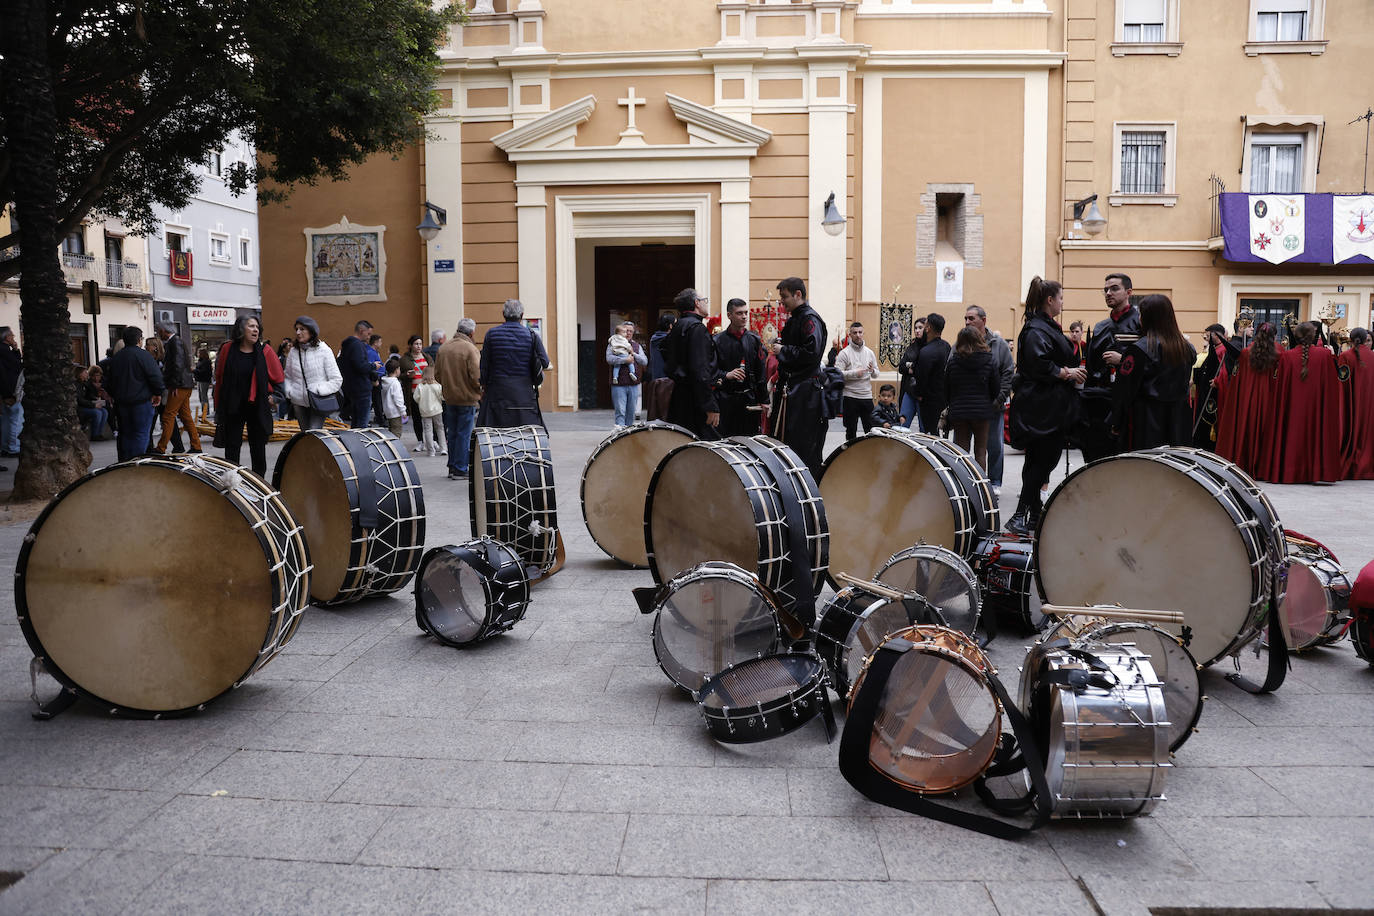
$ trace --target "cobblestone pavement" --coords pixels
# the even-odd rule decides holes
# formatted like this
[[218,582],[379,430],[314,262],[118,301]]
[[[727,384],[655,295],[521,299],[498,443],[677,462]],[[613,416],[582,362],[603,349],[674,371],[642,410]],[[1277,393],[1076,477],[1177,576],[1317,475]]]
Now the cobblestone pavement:
[[[550,415],[567,568],[535,588],[529,616],[510,633],[468,651],[448,649],[417,633],[409,592],[334,610],[311,609],[284,654],[238,690],[198,715],[165,722],[111,720],[86,703],[47,723],[30,719],[27,646],[12,613],[0,620],[0,870],[24,875],[0,895],[0,913],[510,912],[538,907],[558,912],[662,911],[680,913],[896,911],[955,913],[1142,914],[1150,907],[1350,908],[1374,906],[1374,876],[1366,865],[1374,837],[1374,672],[1344,643],[1294,660],[1288,682],[1276,696],[1251,697],[1205,671],[1206,705],[1197,735],[1181,750],[1155,815],[1127,822],[1055,824],[1022,842],[1003,842],[871,804],[845,784],[817,723],[778,741],[731,748],[709,740],[689,699],[672,687],[654,663],[649,619],[636,612],[629,589],[651,581],[648,572],[623,570],[594,547],[582,521],[577,487],[585,459],[610,428],[609,412]],[[1327,543],[1353,572],[1374,556],[1374,481],[1330,486],[1267,486],[1286,524]],[[443,459],[420,456],[432,546],[468,536],[467,483],[446,481]],[[1011,682],[1026,641],[1003,635],[990,652]],[[29,523],[0,527],[0,555],[12,564]],[[1014,501],[1021,459],[1008,456],[1005,502]],[[114,443],[98,443],[97,464],[113,460]]]

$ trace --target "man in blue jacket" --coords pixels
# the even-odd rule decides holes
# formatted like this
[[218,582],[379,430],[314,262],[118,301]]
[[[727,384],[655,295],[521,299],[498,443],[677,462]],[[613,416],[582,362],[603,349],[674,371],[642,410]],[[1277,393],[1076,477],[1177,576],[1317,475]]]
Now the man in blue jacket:
[[537,389],[550,362],[540,337],[523,323],[523,304],[517,299],[507,299],[503,305],[503,323],[489,330],[484,337],[480,355],[480,379],[483,392],[476,425],[484,427],[511,427],[544,424],[538,401]]
[[366,320],[360,320],[355,325],[354,335],[343,339],[338,360],[343,382],[342,390],[348,402],[352,415],[350,421],[352,428],[364,428],[370,425],[372,406],[372,389],[380,363],[369,358],[367,342],[374,327]]

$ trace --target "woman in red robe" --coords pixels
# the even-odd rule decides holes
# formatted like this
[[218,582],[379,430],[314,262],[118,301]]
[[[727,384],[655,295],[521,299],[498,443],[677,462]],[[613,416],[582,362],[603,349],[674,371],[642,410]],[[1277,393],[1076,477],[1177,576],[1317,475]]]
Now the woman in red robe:
[[1350,373],[1344,381],[1346,392],[1346,433],[1342,447],[1345,477],[1355,479],[1374,479],[1374,359],[1371,355],[1370,334],[1367,329],[1357,328],[1350,333],[1352,348],[1339,355],[1340,374]]
[[1310,321],[1298,325],[1296,344],[1282,354],[1279,361],[1278,445],[1279,453],[1279,472],[1277,478],[1268,478],[1280,483],[1334,482],[1343,478],[1344,465],[1341,450],[1345,406],[1334,354],[1317,341],[1318,326]]
[[1216,450],[1217,454],[1235,463],[1257,480],[1275,480],[1278,473],[1277,451],[1274,446],[1277,433],[1278,354],[1275,343],[1276,327],[1266,322],[1257,327],[1253,344],[1239,355],[1234,373],[1219,372],[1217,382],[1219,403]]

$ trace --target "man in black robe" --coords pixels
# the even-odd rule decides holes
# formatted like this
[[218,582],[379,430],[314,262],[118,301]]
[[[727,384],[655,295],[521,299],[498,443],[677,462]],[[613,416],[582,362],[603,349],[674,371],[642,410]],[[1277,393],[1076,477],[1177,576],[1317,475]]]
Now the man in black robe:
[[714,337],[716,367],[723,373],[717,397],[721,418],[718,430],[721,436],[757,435],[760,430],[761,413],[757,408],[767,401],[765,362],[760,337],[748,329],[748,306],[744,299],[732,298],[726,306],[727,326]]
[[1142,333],[1139,310],[1131,304],[1132,284],[1128,275],[1113,272],[1105,278],[1103,291],[1105,302],[1110,311],[1109,316],[1096,324],[1088,343],[1086,367],[1087,377],[1080,395],[1080,421],[1078,431],[1079,444],[1085,461],[1092,461],[1119,453],[1119,444],[1111,429],[1112,389],[1124,349]]
[[772,344],[772,351],[778,360],[779,372],[774,398],[775,435],[796,452],[815,477],[820,478],[822,454],[827,427],[821,366],[826,349],[827,332],[824,322],[806,300],[805,285],[799,277],[789,277],[778,284],[780,303],[789,316],[779,336]]
[[1215,449],[1219,397],[1216,385],[1217,378],[1224,365],[1227,375],[1234,373],[1238,356],[1242,349],[1226,335],[1224,325],[1214,324],[1207,327],[1205,331],[1207,355],[1201,365],[1193,370],[1194,404],[1193,415],[1192,442],[1195,447],[1211,450]]
[[684,427],[698,437],[714,439],[719,437],[720,411],[716,393],[721,379],[715,363],[711,336],[703,320],[709,313],[709,299],[690,288],[681,291],[673,300],[681,315],[663,342],[664,372],[675,383],[665,418],[668,422]]

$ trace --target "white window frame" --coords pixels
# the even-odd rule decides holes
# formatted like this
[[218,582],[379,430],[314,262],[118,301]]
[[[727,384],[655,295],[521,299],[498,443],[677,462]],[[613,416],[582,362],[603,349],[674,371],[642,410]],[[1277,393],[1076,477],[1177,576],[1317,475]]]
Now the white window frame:
[[183,251],[193,252],[193,233],[190,226],[172,223],[164,223],[163,230],[163,257],[170,258],[171,249],[167,242],[167,236],[169,231],[182,236],[184,240],[184,246]]
[[1157,42],[1127,41],[1125,35],[1126,0],[1115,0],[1115,25],[1114,40],[1110,46],[1113,56],[1120,57],[1128,55],[1162,55],[1174,57],[1181,53],[1183,46],[1180,27],[1180,0],[1165,0],[1164,39]]
[[1299,193],[1315,193],[1321,143],[1323,136],[1324,120],[1322,116],[1287,115],[1283,116],[1247,116],[1245,129],[1243,133],[1243,150],[1241,188],[1250,194],[1252,153],[1255,137],[1269,135],[1288,137],[1298,135],[1302,137],[1302,176]]
[[[228,264],[232,262],[232,257],[229,246],[229,234],[221,232],[211,231],[208,234],[209,242],[208,257],[210,261],[219,264]],[[222,255],[216,255],[214,246],[217,241],[222,242],[224,247]]]
[[1303,0],[1249,0],[1248,31],[1244,49],[1247,56],[1274,53],[1299,53],[1317,55],[1323,54],[1329,42],[1325,38],[1325,24],[1326,0],[1306,0],[1307,12],[1304,38],[1300,40],[1284,41],[1262,41],[1259,37],[1259,13],[1285,10],[1283,8],[1302,4]]
[[[1176,205],[1178,198],[1176,191],[1177,133],[1177,121],[1120,121],[1113,124],[1112,167],[1112,193],[1107,197],[1110,206],[1135,205],[1154,205],[1172,207]],[[1164,133],[1164,169],[1163,192],[1143,194],[1121,192],[1122,178],[1122,141],[1124,133],[1137,131],[1160,132]]]
[[238,268],[246,270],[252,270],[252,237],[242,234],[238,238],[238,248],[237,252],[238,260]]

